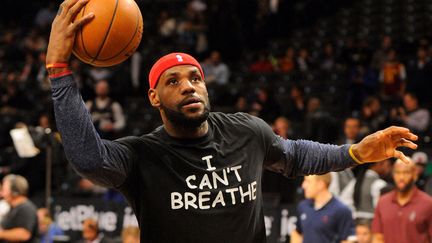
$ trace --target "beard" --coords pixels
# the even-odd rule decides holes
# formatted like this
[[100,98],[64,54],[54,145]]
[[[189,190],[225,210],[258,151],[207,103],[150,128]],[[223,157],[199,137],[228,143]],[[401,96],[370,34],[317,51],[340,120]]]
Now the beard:
[[397,191],[403,193],[405,193],[411,190],[415,183],[414,179],[411,179],[406,185],[401,188],[396,187]]
[[189,117],[184,114],[181,110],[183,104],[181,103],[177,106],[177,110],[174,110],[169,108],[162,103],[164,102],[160,102],[161,107],[164,111],[167,119],[175,126],[184,129],[188,130],[192,130],[197,128],[201,126],[208,118],[210,111],[210,104],[208,100],[207,101],[207,102],[202,104],[204,104],[204,108],[203,112],[199,116],[193,117]]

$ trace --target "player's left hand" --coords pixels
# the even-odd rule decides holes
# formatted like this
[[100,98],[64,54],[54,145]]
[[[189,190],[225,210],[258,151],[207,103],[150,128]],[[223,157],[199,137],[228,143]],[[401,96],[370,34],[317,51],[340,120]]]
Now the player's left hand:
[[376,162],[384,160],[390,158],[394,157],[400,159],[406,163],[410,163],[410,160],[400,151],[396,149],[399,147],[407,147],[413,149],[417,149],[417,145],[411,141],[417,141],[418,136],[410,132],[408,128],[393,126],[382,130],[381,130],[365,137],[365,138],[358,143],[352,146],[352,151],[356,158],[363,163],[368,162]]

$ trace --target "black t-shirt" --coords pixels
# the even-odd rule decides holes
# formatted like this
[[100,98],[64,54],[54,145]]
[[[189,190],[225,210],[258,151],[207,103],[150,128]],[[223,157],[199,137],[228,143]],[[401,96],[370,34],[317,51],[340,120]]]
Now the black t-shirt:
[[209,130],[205,137],[189,140],[171,138],[162,127],[142,137],[129,137],[114,141],[101,140],[96,131],[79,93],[78,88],[71,75],[52,80],[52,95],[57,126],[62,135],[66,156],[78,173],[97,184],[118,189],[125,195],[134,210],[141,228],[141,242],[226,243],[264,243],[266,239],[262,207],[261,176],[263,168],[289,176],[312,174],[318,174],[345,169],[356,164],[349,154],[349,145],[340,146],[328,145],[302,140],[285,140],[275,135],[270,127],[262,120],[244,113],[228,114],[211,112],[208,120]]
[[[1,224],[1,227],[6,230],[17,228],[23,228],[27,230],[31,233],[31,238],[25,243],[34,243],[38,242],[38,227],[37,210],[33,203],[28,200],[23,203],[15,207],[12,207],[10,211],[6,215]],[[8,241],[1,240],[0,242],[6,242]]]
[[220,113],[211,113],[209,120],[209,132],[203,137],[197,139],[187,140],[170,137],[162,127],[150,134],[137,138],[126,138],[119,141],[136,153],[132,171],[126,183],[119,188],[127,197],[135,211],[142,231],[142,242],[158,242],[219,243],[223,242],[236,243],[253,242],[260,243],[266,241],[260,185],[263,163],[267,154],[266,148],[270,146],[268,139],[275,138],[273,133],[263,121],[244,114],[227,115]]

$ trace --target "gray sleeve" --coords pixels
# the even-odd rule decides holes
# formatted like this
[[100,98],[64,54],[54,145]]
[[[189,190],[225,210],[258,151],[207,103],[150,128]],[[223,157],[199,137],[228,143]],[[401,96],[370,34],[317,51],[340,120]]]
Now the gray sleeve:
[[15,221],[16,228],[23,228],[31,233],[33,233],[33,231],[38,222],[37,221],[37,216],[33,210],[32,209],[32,208],[27,205],[23,205],[21,208],[16,211],[15,210],[15,215],[13,217],[14,223]]
[[[336,146],[336,145],[323,144],[316,142],[304,140],[299,140],[295,141],[291,140],[285,140],[277,136],[269,152],[274,154],[267,155],[270,160],[266,162],[266,168],[273,171],[279,172],[286,176],[291,177],[299,175],[322,174],[332,171],[340,171],[352,166],[356,165],[356,163],[349,154],[349,145]],[[270,159],[272,158],[279,158],[280,159]]]
[[345,145],[339,146],[327,144],[323,144],[316,142],[304,140],[286,140],[275,134],[267,123],[260,119],[255,118],[255,121],[258,127],[260,137],[266,150],[266,154],[264,163],[264,167],[269,170],[280,173],[288,177],[294,177],[299,175],[322,174],[332,171],[339,171],[357,164],[351,157],[348,150],[350,145]]
[[119,187],[126,179],[128,174],[131,170],[134,155],[132,147],[120,142],[104,140],[100,138],[95,129],[91,120],[91,117],[82,99],[77,86],[73,79],[73,75],[69,75],[51,80],[52,84],[52,96],[57,127],[60,131],[66,156],[78,173],[97,184],[108,187]]

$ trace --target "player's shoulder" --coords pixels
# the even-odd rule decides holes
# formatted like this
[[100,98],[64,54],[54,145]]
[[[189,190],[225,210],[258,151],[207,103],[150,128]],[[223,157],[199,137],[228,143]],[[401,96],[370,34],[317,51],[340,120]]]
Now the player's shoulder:
[[163,131],[163,126],[159,126],[149,133],[138,136],[128,136],[120,138],[114,141],[124,144],[132,146],[145,144],[152,143],[159,141],[160,141],[164,134]]
[[222,125],[228,125],[245,126],[250,127],[256,129],[254,128],[260,127],[266,125],[266,123],[261,119],[255,116],[253,116],[249,114],[241,112],[233,113],[211,112],[209,118],[210,121],[215,124]]
[[231,122],[244,122],[253,121],[254,119],[255,118],[251,115],[246,113],[241,112],[233,113],[213,112],[211,112],[209,116],[209,119],[216,121]]

